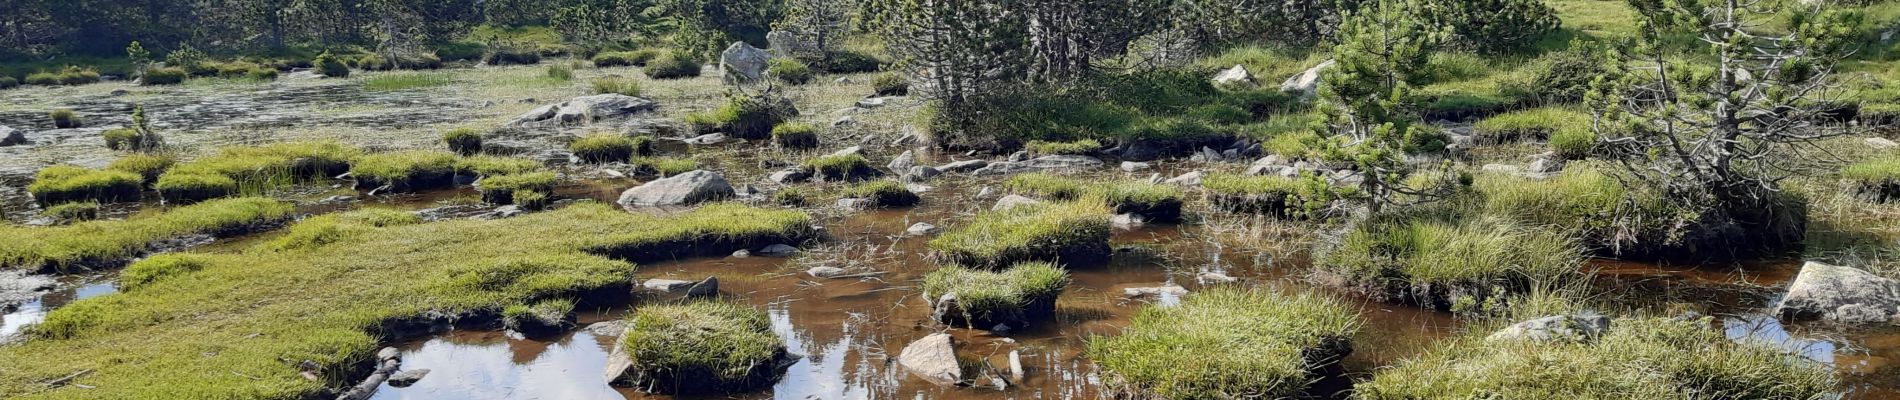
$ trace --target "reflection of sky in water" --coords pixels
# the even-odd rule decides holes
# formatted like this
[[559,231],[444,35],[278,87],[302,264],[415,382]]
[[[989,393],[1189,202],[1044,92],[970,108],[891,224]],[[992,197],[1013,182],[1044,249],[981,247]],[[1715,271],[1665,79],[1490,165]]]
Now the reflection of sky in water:
[[[773,330],[786,344],[790,353],[801,357],[772,389],[775,398],[786,399],[869,399],[871,395],[860,379],[847,379],[844,372],[850,353],[851,344],[856,337],[856,325],[852,319],[847,318],[842,325],[842,339],[833,343],[813,343],[818,339],[796,329],[792,323],[788,303],[778,303],[770,306],[768,314]],[[854,375],[861,377],[870,373],[868,365],[857,363]]]
[[[444,338],[431,339],[417,349],[403,353],[403,368],[408,369],[426,368],[432,371],[412,387],[399,388],[383,385],[371,399],[615,399],[623,397],[603,381],[603,370],[608,354],[600,340],[586,331],[578,331],[560,342],[546,344],[546,349],[538,349],[539,343],[509,339],[505,346],[487,340],[476,343],[456,343]],[[517,359],[516,351],[527,351]]]
[[1723,318],[1722,325],[1728,338],[1739,342],[1746,341],[1755,341],[1773,346],[1786,353],[1800,355],[1812,360],[1824,363],[1833,363],[1836,345],[1830,341],[1794,337],[1775,317],[1757,314],[1755,315],[1732,316]]
[[59,291],[51,292],[41,295],[41,298],[22,304],[14,311],[0,317],[0,338],[6,338],[18,334],[28,326],[42,321],[50,308],[56,308],[74,300],[83,299],[116,292],[116,283],[109,281],[83,285],[71,290],[71,297],[59,296],[50,300],[48,297],[59,293]]

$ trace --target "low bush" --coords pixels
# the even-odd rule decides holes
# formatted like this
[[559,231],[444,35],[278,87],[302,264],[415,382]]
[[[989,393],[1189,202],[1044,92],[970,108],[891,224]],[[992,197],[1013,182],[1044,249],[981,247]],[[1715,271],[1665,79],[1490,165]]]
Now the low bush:
[[880,96],[898,96],[907,95],[909,90],[909,84],[907,80],[903,75],[893,72],[888,72],[875,76],[871,82],[875,95]]
[[788,58],[775,58],[768,61],[768,65],[765,71],[766,76],[791,85],[802,85],[808,83],[815,77],[811,68],[805,64],[796,60]]
[[614,52],[603,52],[594,56],[591,60],[596,67],[611,67],[644,66],[661,54],[658,50],[644,49],[643,50]]
[[172,208],[166,211],[136,215],[124,220],[100,220],[55,227],[35,227],[12,225],[0,225],[0,237],[8,237],[8,241],[0,241],[0,267],[20,268],[32,271],[53,271],[76,272],[84,268],[101,268],[116,267],[129,258],[143,253],[157,241],[192,234],[206,234],[223,237],[250,232],[290,217],[294,211],[292,205],[265,198],[236,198],[218,200],[188,206]]
[[1756,340],[1733,340],[1718,329],[1711,329],[1711,318],[1621,318],[1596,340],[1531,343],[1501,343],[1478,336],[1457,339],[1435,346],[1416,357],[1377,371],[1370,380],[1355,385],[1352,398],[1363,400],[1442,398],[1701,399],[1809,399],[1839,396],[1834,370],[1826,365],[1801,358],[1767,342]]
[[90,201],[70,202],[47,207],[39,215],[50,218],[60,223],[67,223],[94,220],[98,218],[101,206],[98,202]]
[[1041,155],[1085,155],[1092,154],[1101,150],[1103,146],[1100,142],[1094,139],[1082,139],[1077,141],[1062,142],[1032,141],[1025,144],[1025,149],[1030,152]]
[[1238,394],[1262,398],[1296,398],[1330,394],[1308,392],[1309,386],[1351,352],[1350,341],[1360,329],[1359,311],[1345,302],[1325,295],[1302,291],[1288,295],[1270,291],[1248,291],[1231,288],[1218,288],[1188,296],[1175,306],[1150,305],[1137,312],[1121,335],[1094,336],[1087,341],[1086,355],[1102,368],[1104,384],[1120,397],[1186,399],[1231,398]]
[[773,128],[798,116],[798,112],[788,99],[760,96],[737,96],[730,99],[718,108],[713,110],[688,114],[684,121],[697,133],[723,132],[730,137],[753,140],[769,138]]
[[159,68],[150,68],[145,70],[142,74],[139,81],[141,85],[151,86],[160,85],[174,85],[182,83],[189,76],[188,72],[181,68],[173,67],[163,67]]
[[809,159],[800,164],[800,170],[809,176],[824,180],[837,181],[852,181],[875,177],[882,174],[870,162],[860,155],[854,154],[828,155]]
[[483,200],[489,203],[503,205],[516,203],[515,194],[525,192],[552,193],[557,180],[557,175],[553,172],[532,172],[484,177],[475,184],[482,194]]
[[118,287],[121,291],[134,291],[157,281],[171,277],[201,270],[207,264],[204,256],[187,253],[166,253],[148,257],[130,264],[119,274]]
[[571,81],[574,77],[574,68],[564,64],[559,64],[557,63],[549,66],[546,71],[546,76],[551,79],[564,82],[567,81]]
[[1067,272],[1054,264],[1043,262],[1019,263],[1004,271],[983,271],[952,265],[945,266],[926,274],[919,288],[925,300],[931,304],[934,318],[945,324],[983,329],[1006,326],[1010,329],[1020,329],[1034,325],[1053,315],[1057,298],[1071,281]]
[[846,198],[858,198],[867,200],[870,207],[879,208],[897,208],[915,206],[922,198],[897,181],[887,179],[862,183],[845,190],[841,195]]
[[1872,201],[1885,203],[1900,200],[1900,155],[1887,154],[1875,157],[1848,165],[1842,168],[1840,172],[1841,177],[1849,182],[1857,197]]
[[783,341],[773,333],[771,324],[765,313],[743,305],[714,301],[701,301],[683,304],[646,306],[635,310],[618,344],[618,350],[634,361],[625,374],[617,374],[610,383],[620,386],[633,386],[665,394],[682,395],[743,392],[770,385],[784,372],[778,364],[788,356]]
[[629,96],[639,96],[642,92],[640,83],[632,78],[623,77],[618,75],[611,75],[606,77],[596,78],[591,81],[592,88],[595,94],[619,94]]
[[16,88],[22,84],[18,79],[11,76],[0,76],[0,90]]
[[574,312],[576,302],[572,299],[560,298],[539,301],[528,305],[513,305],[503,308],[501,315],[504,328],[521,334],[530,338],[544,338],[562,333],[576,325],[576,316]]
[[1523,93],[1539,104],[1553,104],[1581,102],[1589,91],[1592,81],[1608,72],[1610,64],[1601,58],[1602,49],[1584,42],[1575,42],[1565,49],[1546,53],[1531,61],[1512,78],[1504,81],[1505,91]]
[[463,156],[469,156],[481,153],[483,141],[482,133],[473,128],[457,128],[446,131],[443,135],[443,141],[449,150]]
[[351,160],[350,174],[357,182],[356,186],[361,189],[385,187],[395,191],[410,191],[450,186],[454,185],[454,176],[457,170],[458,160],[454,153],[429,150],[413,150],[396,152],[367,154]]
[[609,133],[595,133],[580,138],[570,144],[568,149],[583,162],[590,163],[624,162],[637,154],[646,154],[651,152],[650,142],[644,142],[624,135]]
[[861,73],[876,72],[880,67],[881,61],[867,54],[850,51],[832,51],[827,52],[824,59],[816,62],[811,66],[826,73],[833,74]]
[[70,129],[82,127],[84,123],[83,119],[70,109],[61,108],[50,111],[48,115],[56,129]]
[[112,170],[97,170],[67,165],[57,165],[41,169],[35,174],[33,182],[27,186],[27,190],[40,205],[46,206],[79,201],[92,201],[104,203],[138,201],[142,185],[142,177],[134,173]]
[[772,128],[771,135],[773,143],[782,148],[800,150],[815,148],[819,146],[819,138],[816,127],[809,124],[797,122],[786,122]]
[[505,43],[490,44],[482,58],[483,63],[496,66],[507,65],[532,65],[542,62],[543,54],[535,47]]
[[700,75],[702,67],[699,61],[689,53],[675,51],[660,55],[648,62],[644,68],[644,72],[650,79],[676,79],[696,77]]
[[113,161],[105,169],[110,170],[133,173],[139,175],[144,183],[150,184],[156,181],[161,174],[176,164],[176,159],[170,155],[154,154],[129,154]]
[[995,269],[1021,262],[1034,261],[1056,262],[1071,266],[1092,265],[1106,261],[1110,252],[1108,241],[1110,231],[1108,210],[1099,204],[1086,202],[1062,202],[1018,206],[979,214],[968,223],[948,231],[929,242],[935,258],[944,263],[991,269]]
[[316,73],[325,77],[338,78],[344,78],[350,75],[350,67],[341,60],[329,52],[324,52],[315,58],[312,63]]
[[1526,293],[1536,284],[1562,284],[1578,275],[1584,252],[1578,241],[1562,233],[1521,224],[1507,218],[1424,215],[1435,211],[1421,211],[1384,217],[1354,225],[1335,247],[1326,250],[1317,265],[1319,279],[1333,285],[1347,288],[1380,300],[1415,304],[1430,308],[1460,312],[1478,312],[1495,308],[1507,295]]

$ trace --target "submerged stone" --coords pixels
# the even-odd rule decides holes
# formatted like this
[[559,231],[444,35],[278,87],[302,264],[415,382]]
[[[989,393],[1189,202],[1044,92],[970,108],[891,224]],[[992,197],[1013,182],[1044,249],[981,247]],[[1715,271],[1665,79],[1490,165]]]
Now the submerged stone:
[[425,377],[432,370],[428,369],[412,369],[402,371],[390,376],[386,382],[393,387],[401,388],[410,386]]
[[1875,275],[1864,270],[1809,261],[1802,268],[1791,284],[1776,311],[1782,318],[1793,321],[1816,319],[1843,324],[1889,324],[1900,323],[1900,281]]
[[934,384],[945,386],[953,386],[963,381],[962,369],[955,355],[954,340],[949,333],[935,333],[908,344],[901,352],[898,358],[898,364],[914,375]]

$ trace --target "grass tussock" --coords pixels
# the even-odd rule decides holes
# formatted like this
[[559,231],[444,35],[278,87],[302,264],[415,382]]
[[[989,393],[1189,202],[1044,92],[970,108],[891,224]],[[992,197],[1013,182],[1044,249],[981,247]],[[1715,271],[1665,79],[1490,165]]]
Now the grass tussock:
[[176,164],[176,159],[170,155],[154,154],[130,154],[115,160],[108,165],[105,169],[139,174],[143,182],[150,184],[156,181],[161,174]]
[[642,156],[635,156],[628,160],[634,174],[664,176],[670,176],[693,171],[700,168],[697,159],[674,157]]
[[474,185],[481,191],[484,201],[494,204],[513,204],[517,203],[516,194],[524,191],[538,193],[545,195],[552,192],[558,178],[556,173],[549,171],[524,173],[490,176],[483,178]]
[[646,388],[667,394],[730,393],[747,391],[772,383],[782,372],[775,364],[786,355],[785,343],[772,332],[771,325],[765,313],[744,305],[715,301],[701,301],[684,304],[642,307],[633,313],[625,333],[617,344],[634,362],[626,381],[616,383]]
[[1268,215],[1283,219],[1304,219],[1316,216],[1316,212],[1329,206],[1332,198],[1326,193],[1340,190],[1351,191],[1350,187],[1327,190],[1325,182],[1307,178],[1291,178],[1279,176],[1252,176],[1224,173],[1212,173],[1203,178],[1204,196],[1215,208],[1230,212]]
[[[460,220],[375,226],[385,216],[337,217],[344,233],[327,242],[284,252],[261,246],[238,253],[205,254],[198,271],[173,274],[130,291],[78,300],[53,312],[30,332],[34,339],[0,348],[0,398],[159,398],[181,393],[208,398],[306,398],[324,395],[327,389],[355,384],[381,344],[423,333],[416,330],[440,314],[497,322],[504,307],[567,297],[586,307],[625,300],[635,262],[661,260],[701,251],[731,252],[735,243],[798,243],[810,237],[810,217],[798,211],[757,209],[734,204],[716,204],[668,217],[629,213],[607,204],[586,203],[499,220]],[[311,360],[317,380],[308,379],[297,365],[280,360]],[[41,384],[79,371],[90,371],[55,389]],[[95,242],[109,234],[90,228],[71,235]],[[6,237],[42,238],[49,235],[9,233]],[[11,254],[18,240],[2,244]]]
[[340,175],[350,170],[350,162],[362,153],[360,149],[332,141],[316,142],[292,142],[253,147],[226,147],[212,155],[180,163],[161,175],[155,187],[169,200],[189,202],[241,194],[258,195],[270,189]]
[[1615,321],[1612,329],[1598,340],[1543,343],[1494,343],[1475,336],[1446,343],[1388,369],[1379,370],[1372,379],[1354,387],[1354,400],[1441,398],[1696,399],[1804,399],[1827,398],[1834,394],[1836,382],[1832,368],[1787,354],[1765,343],[1731,341],[1719,330],[1711,329],[1709,319],[1630,318]]
[[1499,114],[1479,121],[1473,125],[1473,132],[1481,142],[1493,144],[1516,142],[1526,140],[1546,140],[1553,151],[1566,158],[1575,159],[1584,157],[1595,145],[1596,136],[1592,129],[1591,115],[1567,108],[1545,107]]
[[1444,310],[1474,312],[1492,308],[1507,295],[1527,292],[1537,284],[1563,283],[1578,277],[1584,251],[1577,241],[1564,234],[1497,217],[1441,218],[1417,210],[1360,223],[1347,232],[1338,246],[1327,250],[1316,265],[1320,279],[1382,300],[1409,303]]
[[819,179],[833,181],[844,181],[857,180],[876,176],[881,173],[866,159],[862,156],[857,154],[846,154],[842,155],[829,155],[812,158],[800,163],[800,169],[808,175]]
[[220,236],[243,232],[289,217],[293,211],[290,205],[263,198],[234,198],[206,202],[159,212],[150,212],[122,220],[102,220],[55,227],[36,227],[0,225],[0,236],[12,239],[0,242],[0,266],[32,270],[70,271],[97,266],[111,266],[144,252],[156,241],[191,234],[210,234]]
[[1099,203],[1083,202],[1063,202],[1018,206],[1004,210],[981,213],[967,223],[943,234],[928,244],[941,262],[979,268],[998,269],[1021,262],[1034,261],[1058,262],[1068,265],[1092,265],[1106,260],[1110,251],[1108,240],[1110,235],[1109,210]]
[[647,155],[652,153],[650,140],[611,133],[596,133],[579,138],[570,144],[569,149],[573,154],[583,162],[592,163],[623,162],[636,155]]
[[453,185],[458,159],[454,153],[434,150],[413,150],[384,153],[376,153],[360,156],[353,160],[349,174],[356,179],[358,188],[373,188],[385,186],[398,191],[406,191],[449,186]]
[[1005,271],[992,271],[973,269],[955,265],[944,266],[926,275],[920,288],[925,300],[933,303],[938,320],[947,324],[988,329],[1003,323],[1018,330],[1053,315],[1056,299],[1071,281],[1067,272],[1054,264],[1045,262],[1019,263]]
[[33,182],[27,186],[27,190],[40,205],[48,206],[70,202],[92,201],[105,203],[138,201],[142,186],[143,178],[140,174],[110,169],[104,170],[95,170],[71,165],[57,165],[41,169],[35,174]]
[[446,86],[452,82],[452,76],[445,72],[406,72],[375,73],[362,78],[362,85],[365,90],[374,91],[394,91],[420,89]]
[[819,137],[816,127],[809,124],[796,122],[787,122],[772,128],[771,135],[773,143],[780,148],[798,150],[811,149],[819,146]]
[[642,88],[639,82],[631,78],[615,75],[592,79],[590,83],[595,94],[619,94],[629,96],[640,96],[642,93]]
[[1106,386],[1130,398],[1298,398],[1320,373],[1351,352],[1349,341],[1360,328],[1356,310],[1336,298],[1309,292],[1289,294],[1228,288],[1218,288],[1188,296],[1178,306],[1146,306],[1133,317],[1128,328],[1119,335],[1091,337],[1087,344],[1087,356],[1103,369]]
[[1900,155],[1886,154],[1857,162],[1843,167],[1840,172],[1841,178],[1847,181],[1851,189],[1857,197],[1883,203],[1900,200]]
[[480,132],[472,128],[457,128],[446,131],[443,135],[443,141],[449,150],[463,156],[470,156],[478,154],[482,151],[483,138]]
[[1060,201],[1084,199],[1103,204],[1116,214],[1138,214],[1150,222],[1174,222],[1180,219],[1185,197],[1179,187],[1144,182],[1126,181],[1107,184],[1085,182],[1077,179],[1039,172],[1014,175],[1003,183],[1005,190]]
[[1025,150],[1035,154],[1046,155],[1086,155],[1095,153],[1104,147],[1102,143],[1094,139],[1082,139],[1073,141],[1061,142],[1039,141],[1031,141],[1024,145]]
[[859,184],[845,190],[842,195],[846,198],[857,198],[866,199],[872,207],[881,208],[897,208],[914,206],[921,201],[921,197],[907,188],[902,184],[894,180],[885,179]]

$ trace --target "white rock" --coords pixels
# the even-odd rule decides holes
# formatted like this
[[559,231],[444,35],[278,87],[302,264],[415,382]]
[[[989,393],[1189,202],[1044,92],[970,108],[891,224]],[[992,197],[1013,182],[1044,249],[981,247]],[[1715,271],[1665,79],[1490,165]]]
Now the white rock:
[[1213,84],[1227,86],[1242,86],[1251,84],[1253,80],[1250,74],[1243,65],[1236,65],[1231,68],[1219,72],[1212,80]]
[[1321,77],[1325,70],[1329,69],[1335,65],[1335,61],[1329,59],[1320,64],[1290,78],[1283,82],[1280,88],[1281,92],[1300,94],[1302,98],[1307,98],[1312,96],[1316,93]]
[[937,385],[951,386],[963,381],[962,370],[956,358],[953,339],[949,333],[935,333],[911,343],[900,352],[898,363],[908,371],[917,376]]
[[1135,172],[1147,170],[1151,168],[1151,164],[1143,162],[1123,161],[1120,165],[1120,169],[1126,172]]
[[1884,138],[1876,137],[1870,137],[1863,140],[1867,145],[1876,149],[1889,149],[1897,147],[1900,147],[1900,143],[1896,143],[1895,141]]
[[935,225],[923,222],[918,222],[907,228],[906,232],[911,235],[918,236],[931,234],[936,232],[940,229]]
[[1815,319],[1847,324],[1900,324],[1900,281],[1879,276],[1863,270],[1811,261],[1805,263],[1791,284],[1776,311],[1782,318],[1795,321]]

